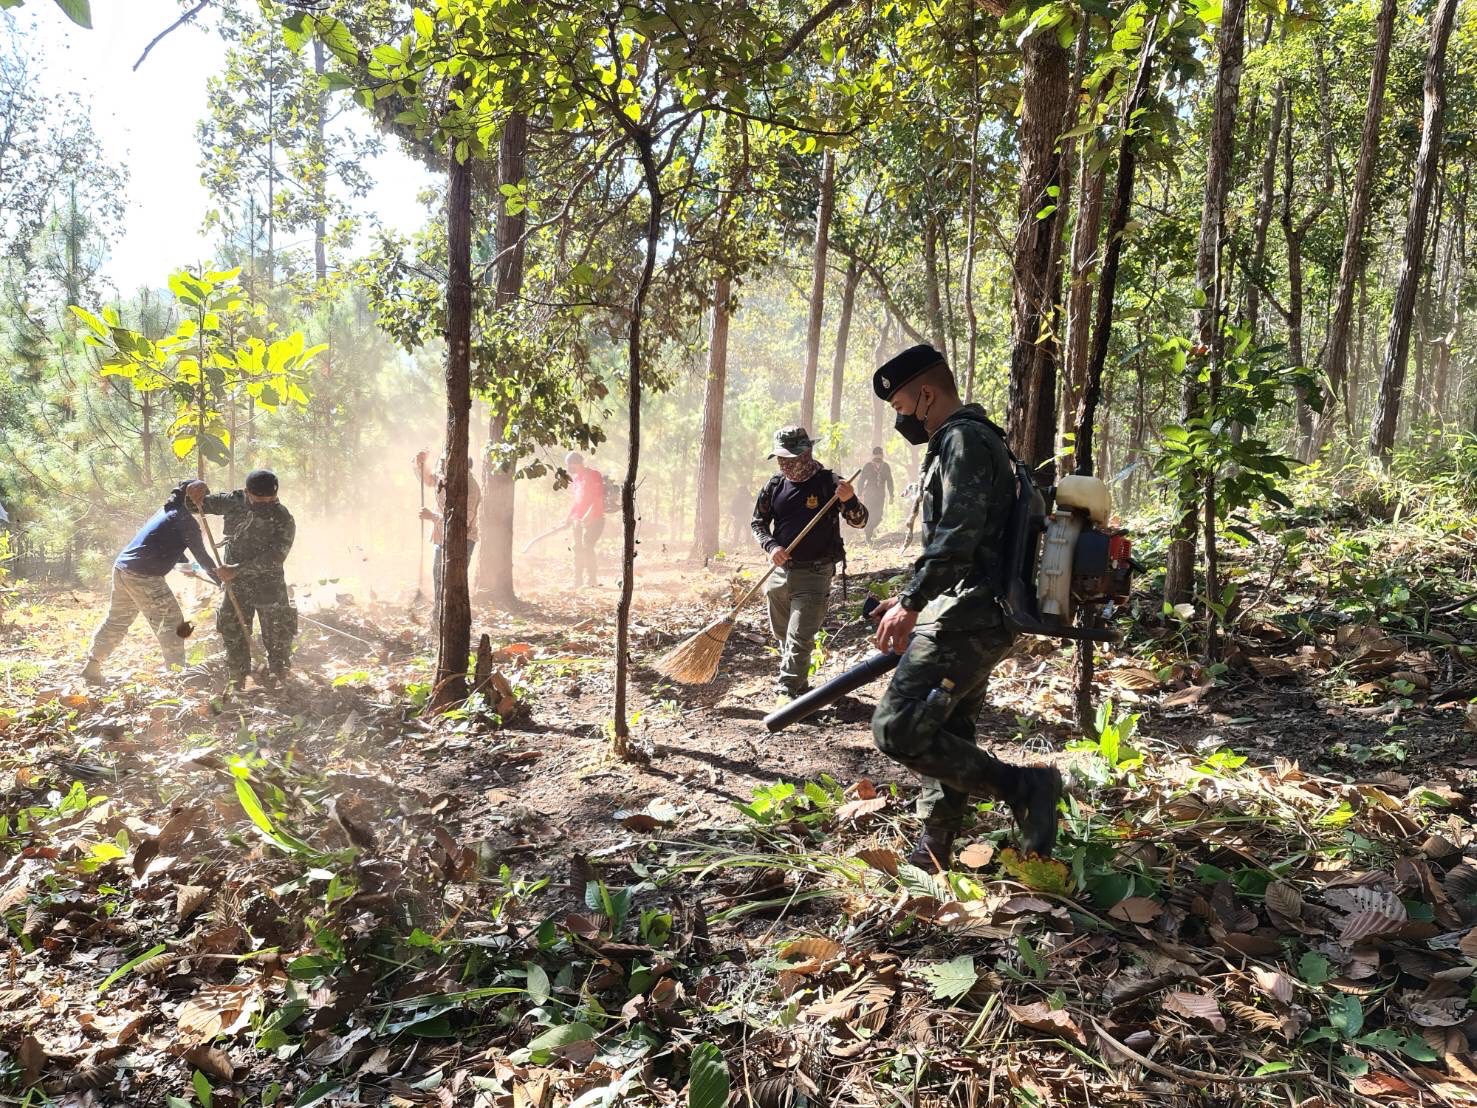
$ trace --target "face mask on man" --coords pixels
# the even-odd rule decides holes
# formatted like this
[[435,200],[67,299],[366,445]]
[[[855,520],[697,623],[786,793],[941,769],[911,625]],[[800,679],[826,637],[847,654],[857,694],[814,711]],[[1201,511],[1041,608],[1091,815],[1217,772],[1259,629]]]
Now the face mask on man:
[[776,459],[782,475],[793,483],[798,484],[804,483],[819,470],[819,463],[808,453],[800,457],[789,458],[781,457]]
[[[909,443],[915,446],[924,445],[930,437],[924,417],[920,413],[916,405],[915,412],[906,414],[899,412],[895,419],[895,430]],[[930,408],[932,398],[930,394]],[[919,403],[921,406],[921,395]]]

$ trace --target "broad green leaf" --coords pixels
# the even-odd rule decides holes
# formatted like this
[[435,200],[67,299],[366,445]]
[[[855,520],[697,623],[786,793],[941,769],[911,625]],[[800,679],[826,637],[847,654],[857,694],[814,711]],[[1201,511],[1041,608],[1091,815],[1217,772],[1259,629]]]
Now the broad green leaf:
[[207,1077],[198,1068],[192,1075],[192,1086],[202,1108],[213,1108],[213,1089]]
[[528,1044],[530,1050],[552,1050],[592,1039],[595,1034],[594,1028],[585,1022],[575,1022],[552,1028],[536,1038]]
[[1351,995],[1341,994],[1330,1002],[1328,1013],[1328,1023],[1346,1039],[1351,1039],[1357,1036],[1362,1029],[1364,1021],[1364,1012],[1359,998]]
[[726,1108],[730,1094],[730,1081],[728,1071],[720,1050],[715,1044],[708,1042],[700,1045],[693,1050],[689,1064],[690,1078],[687,1090],[687,1108]]
[[57,6],[72,22],[81,27],[88,29],[92,29],[92,23],[90,7],[90,0],[55,0]]
[[972,957],[968,955],[961,955],[948,962],[938,963],[924,967],[920,972],[921,976],[930,983],[934,998],[954,1000],[966,995],[977,982],[978,976]]

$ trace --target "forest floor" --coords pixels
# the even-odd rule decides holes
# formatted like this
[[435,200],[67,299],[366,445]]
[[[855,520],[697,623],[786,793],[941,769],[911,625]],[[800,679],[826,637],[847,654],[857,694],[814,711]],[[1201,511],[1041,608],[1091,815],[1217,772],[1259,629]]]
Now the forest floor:
[[[980,803],[952,871],[936,878],[906,865],[917,782],[874,750],[868,721],[880,684],[777,736],[765,731],[775,656],[757,604],[730,641],[719,680],[698,689],[664,683],[645,665],[710,618],[759,567],[723,560],[701,569],[660,561],[638,573],[633,728],[643,763],[608,756],[615,588],[561,589],[561,560],[531,566],[524,611],[476,613],[496,651],[503,694],[434,722],[417,714],[429,682],[429,629],[408,598],[355,597],[331,581],[299,592],[303,631],[290,683],[226,695],[208,658],[203,688],[155,672],[156,648],[140,626],[110,663],[111,684],[91,690],[73,679],[103,598],[78,590],[21,590],[0,633],[0,903],[11,946],[0,976],[0,1104],[405,1105],[807,1104],[1315,1104],[1476,1102],[1477,845],[1468,819],[1477,781],[1477,615],[1473,528],[1290,519],[1232,557],[1242,598],[1217,664],[1201,660],[1194,627],[1142,596],[1128,643],[1101,655],[1096,696],[1114,704],[1088,739],[1071,723],[1071,656],[1051,642],[1026,639],[997,672],[979,732],[1003,759],[1057,762],[1070,780],[1057,863],[1016,858],[1007,814]],[[858,610],[866,585],[898,572],[900,557],[879,547],[854,552],[848,602],[837,596],[817,672],[821,680],[869,652]],[[202,656],[215,640],[207,621],[197,635]]]

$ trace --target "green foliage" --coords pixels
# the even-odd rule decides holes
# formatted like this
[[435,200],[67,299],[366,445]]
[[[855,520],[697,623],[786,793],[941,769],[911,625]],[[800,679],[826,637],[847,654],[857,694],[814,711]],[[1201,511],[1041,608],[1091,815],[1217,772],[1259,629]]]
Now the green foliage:
[[252,317],[258,313],[239,284],[239,269],[198,273],[186,268],[171,275],[168,283],[180,310],[180,322],[171,334],[157,340],[122,325],[118,310],[104,307],[100,316],[73,304],[72,312],[89,328],[82,341],[104,352],[100,374],[126,380],[136,394],[167,393],[175,401],[176,417],[167,429],[176,458],[197,454],[219,465],[230,461],[231,433],[224,409],[241,401],[270,412],[282,405],[305,405],[308,399],[304,387],[310,363],[327,345],[307,346],[301,331],[269,341],[248,333]]

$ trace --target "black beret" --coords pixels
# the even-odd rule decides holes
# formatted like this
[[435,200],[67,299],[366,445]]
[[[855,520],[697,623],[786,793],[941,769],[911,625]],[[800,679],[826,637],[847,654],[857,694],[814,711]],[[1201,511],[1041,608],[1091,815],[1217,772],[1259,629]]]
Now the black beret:
[[272,496],[277,494],[279,486],[277,475],[270,470],[260,469],[252,471],[246,476],[244,486],[246,490],[257,496]]
[[889,401],[899,388],[920,374],[936,367],[947,364],[944,355],[927,343],[913,346],[895,356],[878,369],[874,375],[874,391],[877,397],[885,401]]

